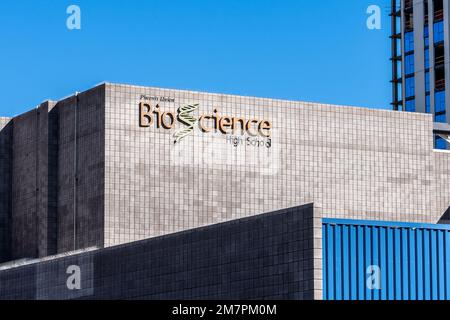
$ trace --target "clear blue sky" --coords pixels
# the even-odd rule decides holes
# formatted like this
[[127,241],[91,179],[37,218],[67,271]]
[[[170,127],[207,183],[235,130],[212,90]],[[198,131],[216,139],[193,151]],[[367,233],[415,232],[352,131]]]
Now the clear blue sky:
[[[28,110],[46,99],[59,99],[76,91],[82,91],[100,82],[104,81],[173,88],[350,105],[389,109],[390,98],[389,28],[388,0],[327,0],[317,1],[295,0],[130,0],[79,0],[1,0],[0,5],[0,85],[1,91],[0,116],[12,116]],[[382,30],[368,30],[366,26],[366,8],[372,4],[379,5],[383,11]],[[72,4],[80,5],[82,15],[82,30],[69,31],[66,26],[66,8]]]

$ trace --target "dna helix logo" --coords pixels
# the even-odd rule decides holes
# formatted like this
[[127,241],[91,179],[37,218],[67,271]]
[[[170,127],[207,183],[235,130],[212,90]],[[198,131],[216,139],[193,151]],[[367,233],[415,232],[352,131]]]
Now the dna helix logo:
[[193,133],[195,125],[198,123],[198,119],[193,116],[192,113],[199,108],[199,104],[193,104],[191,105],[185,105],[179,108],[178,111],[178,117],[179,121],[186,125],[188,127],[178,130],[173,136],[175,139],[174,143],[176,144],[177,143],[192,133]]

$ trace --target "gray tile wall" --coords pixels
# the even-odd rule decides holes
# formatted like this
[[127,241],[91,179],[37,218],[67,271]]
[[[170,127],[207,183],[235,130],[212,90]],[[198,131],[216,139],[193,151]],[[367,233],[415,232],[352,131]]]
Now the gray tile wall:
[[437,150],[434,154],[434,161],[433,165],[435,172],[436,185],[435,194],[435,199],[437,208],[439,211],[444,213],[440,220],[441,223],[445,223],[450,224],[450,194],[449,190],[450,172],[450,151],[445,151]]
[[0,262],[7,261],[10,257],[10,226],[11,204],[11,168],[12,146],[12,126],[10,118],[0,118]]
[[[320,209],[316,211],[312,204],[300,207],[292,208],[203,228],[129,244],[51,260],[0,271],[0,299],[69,299],[73,298],[90,299],[239,299],[321,299],[321,275],[314,271],[314,256],[317,264],[321,264],[321,248],[314,239],[317,220],[320,224]],[[77,291],[69,291],[66,286],[67,276],[66,269],[73,264],[79,266],[81,273],[81,289]]]
[[[436,223],[444,212],[444,203],[449,204],[448,196],[443,196],[442,203],[437,204],[438,184],[450,184],[449,176],[436,177],[432,136],[433,125],[431,116],[417,113],[398,113],[389,111],[257,98],[111,84],[106,84],[105,245],[108,246],[151,237],[311,202],[318,203],[325,217]],[[199,108],[193,115],[209,114],[217,107],[222,115],[241,116],[247,118],[269,119],[273,124],[273,145],[271,149],[243,146],[235,147],[228,143],[225,136],[219,133],[202,133],[197,127],[194,133],[174,146],[172,134],[183,126],[178,124],[171,130],[138,127],[139,105],[143,94],[147,97],[171,97],[175,102],[159,102],[161,110],[174,112],[184,104],[199,103]],[[440,161],[444,170],[448,170],[448,162]],[[446,154],[442,158],[449,159],[450,155]],[[158,102],[151,101],[154,108]]]
[[35,109],[13,119],[12,177],[11,244],[11,253],[13,259],[36,257],[43,257],[56,252],[55,228],[56,224],[56,212],[54,204],[56,200],[56,195],[53,190],[49,193],[49,186],[54,184],[54,178],[49,185],[52,168],[49,164],[54,162],[56,156],[54,147],[55,142],[49,134],[49,128],[54,125],[55,119],[49,117],[49,112],[55,104],[54,102],[45,102]]
[[[0,235],[5,238],[1,245],[2,252],[11,247],[11,259],[42,257],[76,248],[103,244],[104,182],[104,90],[99,87],[78,95],[79,101],[77,109],[75,97],[66,99],[58,103],[52,102],[45,102],[36,109],[14,118],[9,127],[1,130],[1,143],[2,153],[1,170],[5,172],[0,183],[1,189],[0,225],[3,231]],[[75,117],[75,110],[77,110],[77,139],[74,141]],[[7,151],[11,146],[11,163]],[[76,197],[76,215],[74,211],[74,197]],[[2,125],[8,119],[2,119]],[[8,138],[14,139],[8,144]],[[7,220],[7,213],[12,217]],[[6,240],[11,237],[11,244]]]
[[12,213],[11,226],[12,236],[11,240],[12,252],[12,258],[16,259],[34,257],[38,257],[38,215],[37,213],[39,200],[38,198],[40,178],[40,170],[46,170],[45,167],[40,166],[40,157],[38,157],[40,140],[46,138],[40,136],[39,126],[41,121],[45,121],[45,116],[41,117],[37,108],[13,119],[13,147],[12,180]]
[[104,195],[104,88],[100,86],[79,94],[77,103],[77,97],[71,97],[59,102],[55,108],[58,113],[58,163],[57,184],[58,188],[57,211],[58,215],[57,236],[58,253],[86,247],[103,245]]
[[[432,119],[429,115],[403,113],[308,103],[110,84],[104,84],[85,92],[76,97],[70,97],[59,102],[41,105],[39,118],[36,109],[14,119],[14,155],[12,191],[12,244],[15,258],[38,256],[92,246],[111,246],[312,202],[321,207],[325,217],[422,222],[437,222],[449,207],[446,189],[450,179],[448,174],[450,154],[433,152]],[[272,148],[230,144],[226,136],[216,132],[205,134],[197,130],[175,146],[173,134],[183,126],[177,124],[174,129],[141,128],[138,124],[139,103],[143,95],[150,97],[166,97],[174,100],[158,102],[162,110],[174,112],[183,104],[200,103],[195,115],[210,113],[217,107],[222,115],[271,120],[273,124]]]

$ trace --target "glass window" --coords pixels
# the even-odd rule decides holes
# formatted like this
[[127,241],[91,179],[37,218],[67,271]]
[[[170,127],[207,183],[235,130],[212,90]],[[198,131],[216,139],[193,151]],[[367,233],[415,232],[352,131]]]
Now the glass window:
[[415,79],[414,77],[410,77],[405,79],[405,98],[413,97],[415,94]]
[[408,100],[406,101],[405,110],[408,112],[415,112],[416,108],[415,110],[415,101],[414,99],[412,100]]
[[434,24],[434,43],[440,42],[444,40],[444,26],[443,21],[441,21]]
[[427,72],[425,74],[425,90],[426,92],[430,92],[430,74],[431,73]]
[[446,120],[446,114],[444,113],[440,113],[442,114],[436,114],[435,117],[435,122],[444,123],[448,122]]
[[412,32],[407,32],[409,33],[405,33],[405,52],[409,52],[414,50],[414,33]]
[[428,45],[429,47],[429,28],[430,27],[426,26],[424,28],[424,40],[426,48]]
[[431,112],[430,103],[430,96],[429,94],[424,98],[426,98],[425,103],[426,101],[426,113],[430,113]]
[[414,72],[414,55],[412,54],[405,56],[405,73],[406,75],[415,73]]
[[435,92],[435,113],[445,112],[446,108],[445,103],[445,91]]
[[435,139],[435,149],[446,150],[447,148],[447,142],[445,140],[438,136],[436,136]]
[[425,53],[425,69],[429,69],[430,68],[430,64],[429,49],[426,49],[424,55]]

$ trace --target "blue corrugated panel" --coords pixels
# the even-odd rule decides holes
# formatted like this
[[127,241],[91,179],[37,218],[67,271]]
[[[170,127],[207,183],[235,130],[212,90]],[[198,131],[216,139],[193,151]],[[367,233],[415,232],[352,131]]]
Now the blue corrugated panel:
[[450,300],[450,226],[424,224],[327,219],[323,219],[323,299],[328,300]]

